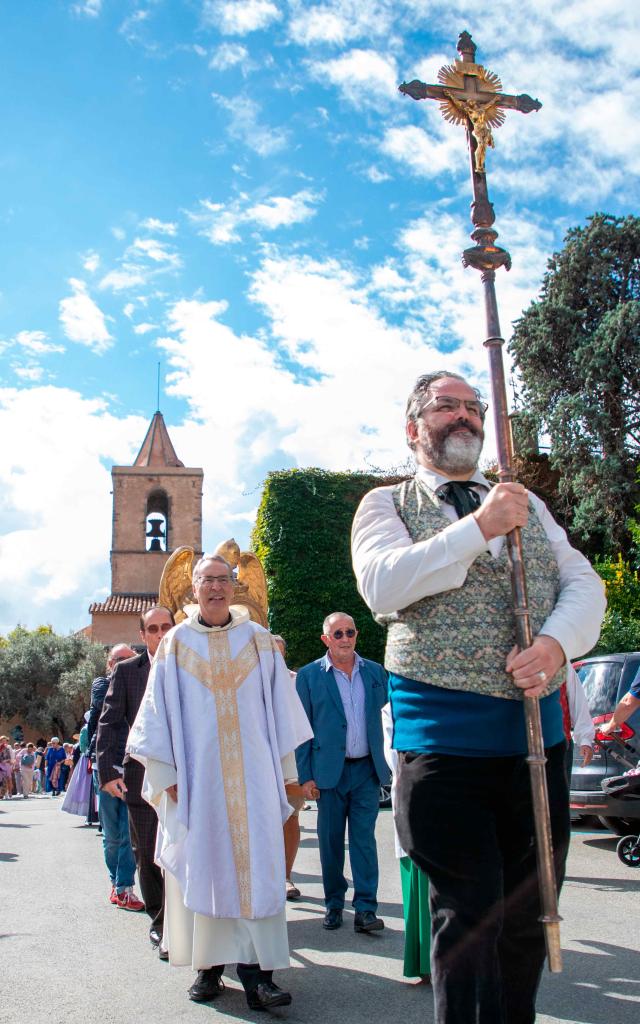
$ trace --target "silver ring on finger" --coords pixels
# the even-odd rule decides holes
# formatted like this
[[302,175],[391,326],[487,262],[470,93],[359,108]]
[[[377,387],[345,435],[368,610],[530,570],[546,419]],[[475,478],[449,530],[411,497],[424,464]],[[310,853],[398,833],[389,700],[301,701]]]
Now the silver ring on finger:
[[547,677],[546,673],[542,670],[540,670],[537,674],[541,681],[541,682],[545,682],[547,678]]

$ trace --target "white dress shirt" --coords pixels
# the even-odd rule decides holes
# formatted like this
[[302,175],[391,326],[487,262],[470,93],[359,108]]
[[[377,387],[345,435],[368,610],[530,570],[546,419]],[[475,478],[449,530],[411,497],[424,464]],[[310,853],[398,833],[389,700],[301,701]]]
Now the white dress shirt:
[[567,668],[567,695],[573,739],[577,747],[587,746],[594,747],[595,728],[584,689],[580,680],[570,663]]
[[[373,614],[392,614],[427,596],[461,587],[475,558],[484,552],[499,558],[505,538],[498,537],[486,542],[473,514],[458,519],[453,505],[440,501],[440,509],[451,521],[451,525],[428,539],[414,543],[396,511],[392,496],[393,485],[374,489],[364,496],[356,513],[352,529],[352,559],[359,591]],[[606,603],[603,583],[584,556],[570,545],[565,532],[555,521],[542,501],[529,491],[529,497],[549,541],[559,569],[561,591],[555,607],[539,631],[554,638],[561,646],[568,661],[589,651],[597,641]],[[419,466],[416,476],[434,492],[449,479]],[[471,479],[479,485],[476,489],[482,503],[491,486],[482,473],[476,470]]]

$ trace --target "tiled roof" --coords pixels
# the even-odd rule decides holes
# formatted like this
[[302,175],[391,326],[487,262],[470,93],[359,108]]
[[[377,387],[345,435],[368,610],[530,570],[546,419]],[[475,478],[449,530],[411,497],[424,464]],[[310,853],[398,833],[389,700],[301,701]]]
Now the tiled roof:
[[158,602],[158,594],[112,594],[103,602],[93,602],[89,608],[89,614],[143,614]]
[[183,467],[183,463],[178,458],[170,438],[161,412],[157,411],[153,416],[141,448],[133,465],[139,467]]

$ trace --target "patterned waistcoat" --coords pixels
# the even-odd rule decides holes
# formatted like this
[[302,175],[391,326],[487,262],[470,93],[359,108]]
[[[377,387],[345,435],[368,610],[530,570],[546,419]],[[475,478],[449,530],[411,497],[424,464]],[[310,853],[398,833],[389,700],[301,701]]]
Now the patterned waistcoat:
[[[469,691],[503,698],[522,699],[522,693],[503,669],[507,655],[515,643],[515,619],[513,610],[509,562],[506,541],[497,560],[488,551],[478,555],[470,566],[463,586],[426,597],[393,614],[375,617],[387,628],[385,666],[390,672],[444,688]],[[549,540],[530,502],[528,525],[522,531],[523,554],[532,631],[535,636],[555,606],[559,591],[559,571]],[[415,477],[393,488],[394,504],[414,543],[431,537],[451,524],[440,508],[435,493]],[[564,668],[550,682],[545,695],[557,689],[564,680]]]

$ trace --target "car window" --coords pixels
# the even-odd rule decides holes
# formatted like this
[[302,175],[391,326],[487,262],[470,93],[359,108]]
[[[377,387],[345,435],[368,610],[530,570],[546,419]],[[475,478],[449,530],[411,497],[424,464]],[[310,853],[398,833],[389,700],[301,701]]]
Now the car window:
[[580,665],[576,670],[585,691],[592,717],[607,714],[612,712],[617,702],[617,690],[620,671],[620,663],[603,661]]

